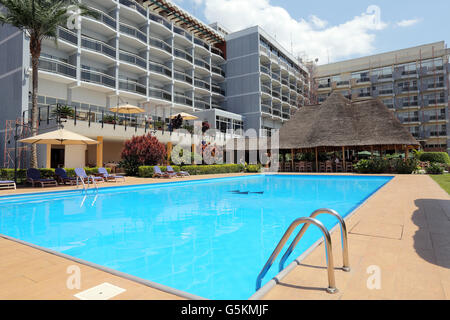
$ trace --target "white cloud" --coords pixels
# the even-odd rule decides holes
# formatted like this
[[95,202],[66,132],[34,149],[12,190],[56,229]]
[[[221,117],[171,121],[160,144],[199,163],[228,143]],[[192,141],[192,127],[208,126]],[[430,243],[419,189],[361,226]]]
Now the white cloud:
[[[285,47],[289,51],[291,51],[291,42],[294,55],[300,55],[307,52],[309,59],[319,58],[319,63],[325,63],[357,55],[366,55],[374,52],[375,31],[385,29],[388,25],[380,20],[380,7],[371,6],[364,12],[339,25],[332,25],[315,15],[311,15],[307,20],[303,19],[297,20],[291,17],[288,11],[281,7],[272,5],[269,0],[203,0],[205,17],[211,23],[217,21],[232,31],[237,31],[252,26],[259,25]],[[200,4],[201,0],[196,1]]]
[[409,27],[414,25],[420,22],[422,20],[420,19],[408,19],[397,22],[396,25],[399,27]]

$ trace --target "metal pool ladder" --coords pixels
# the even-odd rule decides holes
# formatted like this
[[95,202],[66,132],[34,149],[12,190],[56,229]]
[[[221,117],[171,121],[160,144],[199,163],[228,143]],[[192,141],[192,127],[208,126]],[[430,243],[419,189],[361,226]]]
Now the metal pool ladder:
[[256,285],[256,290],[260,290],[262,280],[269,270],[277,257],[293,232],[299,225],[303,224],[302,228],[292,242],[281,259],[279,266],[281,272],[284,268],[284,264],[295,248],[311,224],[317,226],[321,231],[324,237],[327,261],[327,267],[329,287],[326,289],[328,293],[333,294],[338,292],[335,283],[334,267],[331,237],[329,232],[325,226],[318,220],[314,218],[321,214],[329,214],[335,216],[339,221],[341,229],[341,236],[343,252],[343,271],[348,272],[350,271],[348,251],[348,238],[346,225],[344,220],[336,211],[329,209],[320,209],[313,212],[310,216],[297,219],[291,224],[285,233],[270,257],[262,269],[257,278]]
[[78,182],[80,181],[84,191],[87,192],[88,187],[89,189],[90,179],[91,179],[94,186],[95,186],[96,190],[97,193],[98,191],[98,186],[93,176],[88,176],[88,180],[87,181],[88,184],[87,187],[83,179],[77,176],[76,180],[77,190],[78,188]]

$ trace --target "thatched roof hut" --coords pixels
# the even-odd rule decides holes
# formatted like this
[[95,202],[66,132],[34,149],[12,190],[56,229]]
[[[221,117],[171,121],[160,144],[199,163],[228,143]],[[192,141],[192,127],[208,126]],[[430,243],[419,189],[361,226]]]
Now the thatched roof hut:
[[312,149],[316,148],[333,150],[342,147],[351,147],[355,149],[361,149],[369,147],[380,149],[410,149],[420,146],[418,142],[393,114],[378,98],[360,102],[352,102],[339,93],[332,93],[322,105],[307,106],[298,110],[292,118],[280,130],[280,149]]

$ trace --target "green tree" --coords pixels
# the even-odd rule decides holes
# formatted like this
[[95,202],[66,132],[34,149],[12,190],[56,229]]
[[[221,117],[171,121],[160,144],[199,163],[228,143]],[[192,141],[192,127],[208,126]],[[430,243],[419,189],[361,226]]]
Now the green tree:
[[[31,57],[32,71],[32,104],[30,120],[31,120],[31,130],[33,135],[38,134],[38,109],[37,104],[38,82],[38,72],[39,58],[41,54],[41,47],[43,39],[53,39],[57,44],[58,27],[66,24],[72,18],[73,10],[79,10],[79,15],[97,17],[97,13],[91,10],[87,7],[81,4],[76,0],[0,0],[0,4],[5,9],[0,14],[0,22],[2,25],[7,24],[11,25],[24,32],[29,41],[29,48]],[[32,145],[31,156],[31,167],[37,167],[37,152],[36,145]]]

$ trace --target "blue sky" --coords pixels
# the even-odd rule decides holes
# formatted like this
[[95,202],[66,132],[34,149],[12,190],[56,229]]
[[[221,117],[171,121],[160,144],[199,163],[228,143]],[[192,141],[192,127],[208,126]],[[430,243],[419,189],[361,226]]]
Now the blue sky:
[[[205,22],[209,23],[217,20],[233,30],[258,24],[271,34],[290,51],[295,55],[306,55],[310,58],[319,57],[319,63],[331,62],[404,48],[442,40],[450,43],[450,19],[448,19],[450,4],[450,0],[431,0],[427,1],[409,0],[390,0],[374,1],[358,0],[336,1],[324,0],[320,1],[278,0],[175,0],[176,3]],[[377,11],[372,8],[368,10],[373,5],[378,6],[381,20],[377,26],[368,25],[372,18],[376,19]]]

